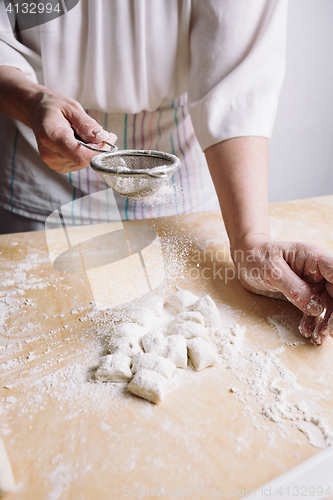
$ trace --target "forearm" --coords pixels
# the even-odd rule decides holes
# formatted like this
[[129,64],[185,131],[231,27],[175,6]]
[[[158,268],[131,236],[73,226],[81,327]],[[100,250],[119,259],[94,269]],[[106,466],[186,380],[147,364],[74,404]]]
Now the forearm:
[[26,78],[24,74],[19,69],[9,66],[0,66],[0,113],[23,122],[27,126],[31,127],[29,115],[29,103],[33,96],[40,90],[44,88]]
[[229,237],[232,250],[248,247],[249,240],[257,235],[269,236],[268,195],[268,139],[261,137],[240,137],[224,141],[210,147],[205,152],[208,164],[218,196],[223,217]]

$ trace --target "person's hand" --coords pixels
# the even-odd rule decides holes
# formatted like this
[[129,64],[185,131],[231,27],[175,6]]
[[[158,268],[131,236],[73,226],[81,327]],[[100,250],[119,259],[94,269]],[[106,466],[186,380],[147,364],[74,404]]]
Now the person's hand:
[[299,328],[300,333],[306,338],[311,338],[316,345],[321,345],[327,340],[329,336],[333,337],[333,256],[316,245],[305,243],[276,242],[263,235],[254,235],[247,238],[247,241],[237,248],[232,250],[232,257],[241,282],[245,288],[254,293],[276,298],[287,299],[304,313]]
[[0,65],[0,113],[20,121],[33,130],[36,138],[40,155],[43,161],[52,169],[60,173],[66,173],[78,170],[88,166],[92,157],[98,154],[79,144],[75,138],[75,133],[86,143],[99,148],[108,149],[103,141],[114,143],[117,138],[114,134],[108,134],[95,120],[88,116],[80,104],[76,101],[60,93],[30,81],[19,69],[10,66]]
[[59,93],[40,86],[38,91],[30,92],[27,107],[29,121],[36,138],[40,155],[43,161],[52,169],[60,173],[66,173],[82,169],[88,166],[92,157],[98,154],[79,144],[74,137],[74,131],[85,142],[97,148],[108,149],[103,140],[113,143],[118,139],[114,134],[109,134],[93,119],[87,114],[78,102]]

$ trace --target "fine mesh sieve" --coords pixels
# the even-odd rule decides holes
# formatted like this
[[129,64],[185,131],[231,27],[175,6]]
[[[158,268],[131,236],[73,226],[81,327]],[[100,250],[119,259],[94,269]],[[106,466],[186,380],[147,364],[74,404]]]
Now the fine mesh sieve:
[[171,177],[174,172],[179,169],[181,163],[178,157],[171,154],[158,151],[148,150],[117,150],[116,146],[109,144],[113,149],[111,152],[98,149],[79,141],[83,145],[91,149],[102,153],[92,158],[90,165],[94,170],[98,172],[106,183],[116,192],[123,196],[135,199],[139,199],[156,193]]

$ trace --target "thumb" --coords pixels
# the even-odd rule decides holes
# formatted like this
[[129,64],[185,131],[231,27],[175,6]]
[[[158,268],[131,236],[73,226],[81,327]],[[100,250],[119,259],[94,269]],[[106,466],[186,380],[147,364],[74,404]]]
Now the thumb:
[[313,290],[310,285],[302,280],[299,276],[294,273],[285,261],[281,261],[278,271],[273,279],[273,285],[281,291],[287,299],[304,313],[311,316],[318,316],[323,312],[324,308],[317,294]]

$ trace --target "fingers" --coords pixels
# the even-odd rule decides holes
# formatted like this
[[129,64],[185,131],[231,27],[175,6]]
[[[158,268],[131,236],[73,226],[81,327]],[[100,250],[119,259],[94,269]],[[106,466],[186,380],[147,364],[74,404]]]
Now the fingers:
[[50,168],[60,173],[65,173],[73,170],[74,169],[81,169],[87,167],[96,153],[87,149],[79,144],[74,137],[74,132],[68,125],[68,123],[59,123],[55,127],[53,123],[50,127],[46,122],[45,127],[45,134],[47,134],[47,138],[41,137],[39,143],[39,152],[42,159]]
[[31,113],[31,125],[36,137],[41,158],[49,167],[60,173],[63,173],[81,169],[87,167],[92,159],[97,153],[89,150],[79,145],[75,137],[74,132],[81,137],[84,142],[92,144],[98,148],[104,149],[104,140],[114,143],[117,138],[114,134],[110,134],[106,131],[92,118],[87,114],[79,103],[60,94],[46,89],[44,92],[40,92],[34,103]]
[[312,335],[316,327],[320,320],[320,317],[310,316],[304,314],[302,319],[298,328],[301,335],[306,338],[311,338]]
[[312,338],[315,345],[321,345],[327,340],[329,336],[333,337],[333,302],[332,298],[326,290],[319,291],[321,301],[324,305],[326,309],[324,317],[320,316],[315,317],[313,316],[304,315],[301,321],[299,326],[299,330],[302,336],[306,338]]
[[95,120],[86,113],[79,103],[74,102],[72,106],[64,110],[63,111],[65,117],[68,121],[72,129],[81,137],[84,142],[89,143],[97,144],[109,139],[109,133],[102,128]]
[[[61,173],[65,173],[87,167],[90,163],[91,159],[99,153],[90,150],[79,144],[74,136],[74,132],[69,122],[62,117],[56,125],[54,121],[45,123],[45,137],[39,141],[39,150],[42,160],[51,168]],[[95,130],[89,136],[86,133],[85,137],[89,137],[89,139],[83,139],[97,148],[105,149],[104,142],[99,142],[101,137],[105,137],[105,141],[111,139],[113,144],[117,138],[114,134],[110,134],[102,129],[96,129],[96,123],[94,123]]]
[[324,318],[315,328],[312,335],[313,342],[318,346],[323,344],[327,340],[329,336],[333,336],[333,303],[327,309]]
[[278,288],[285,296],[286,298],[304,313],[311,316],[319,316],[324,310],[323,306],[317,294],[313,290],[309,284],[305,282],[293,272],[285,261],[280,260],[272,275],[271,281],[274,287]]

